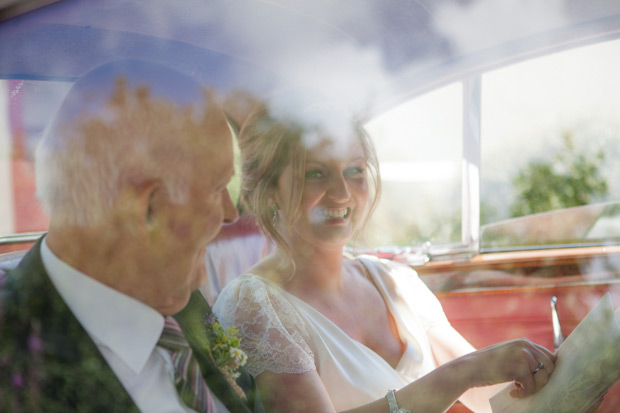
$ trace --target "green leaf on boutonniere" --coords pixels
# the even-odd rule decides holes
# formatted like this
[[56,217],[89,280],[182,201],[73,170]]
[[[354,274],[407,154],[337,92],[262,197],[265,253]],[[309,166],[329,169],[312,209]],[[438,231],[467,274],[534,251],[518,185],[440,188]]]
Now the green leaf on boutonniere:
[[238,370],[240,366],[246,365],[247,359],[247,355],[239,348],[241,340],[237,337],[238,329],[234,327],[223,328],[216,318],[214,314],[208,314],[205,319],[205,327],[209,343],[206,350],[215,364],[225,377],[239,396],[245,399],[245,394],[235,381],[239,376]]

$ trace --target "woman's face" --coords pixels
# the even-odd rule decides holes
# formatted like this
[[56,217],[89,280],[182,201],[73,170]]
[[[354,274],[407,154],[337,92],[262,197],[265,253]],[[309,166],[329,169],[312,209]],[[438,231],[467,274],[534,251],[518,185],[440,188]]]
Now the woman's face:
[[[355,137],[337,142],[328,138],[320,139],[309,147],[307,151],[302,195],[300,209],[301,215],[297,221],[293,223],[290,236],[294,249],[296,241],[313,244],[317,247],[328,246],[344,246],[358,228],[363,217],[368,198],[368,188],[365,157],[359,138]],[[293,182],[293,170],[289,164],[284,170],[278,182],[276,201],[280,210],[278,220],[283,221],[294,212],[290,203],[292,187],[299,188],[302,182]]]

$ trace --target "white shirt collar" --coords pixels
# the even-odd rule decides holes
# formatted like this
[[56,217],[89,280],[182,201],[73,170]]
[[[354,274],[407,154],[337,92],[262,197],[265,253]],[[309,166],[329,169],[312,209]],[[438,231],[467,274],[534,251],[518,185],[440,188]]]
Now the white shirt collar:
[[119,292],[101,283],[73,268],[58,258],[49,248],[44,239],[41,245],[41,258],[52,282],[66,303],[80,323],[96,343],[107,347],[134,371],[138,373],[142,370],[155,347],[163,329],[164,317],[154,309],[135,299]]

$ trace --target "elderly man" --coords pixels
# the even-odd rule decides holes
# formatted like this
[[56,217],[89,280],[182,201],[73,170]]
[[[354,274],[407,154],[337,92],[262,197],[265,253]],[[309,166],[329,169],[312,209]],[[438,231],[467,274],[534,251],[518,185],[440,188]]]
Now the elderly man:
[[70,90],[36,152],[37,194],[50,215],[49,230],[8,277],[8,283],[0,294],[0,411],[131,411],[160,412],[195,411],[249,411],[262,409],[251,377],[241,370],[236,384],[229,374],[221,374],[213,358],[204,320],[211,310],[196,291],[205,280],[204,253],[207,243],[219,232],[221,225],[238,219],[226,186],[234,171],[232,143],[225,116],[210,94],[192,79],[166,67],[138,61],[124,61],[105,64],[81,77]]

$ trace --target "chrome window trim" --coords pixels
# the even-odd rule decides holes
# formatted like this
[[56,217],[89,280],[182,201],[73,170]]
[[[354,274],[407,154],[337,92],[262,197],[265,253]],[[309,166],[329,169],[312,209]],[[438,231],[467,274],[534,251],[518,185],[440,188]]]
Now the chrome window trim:
[[464,248],[475,251],[479,251],[480,217],[480,194],[481,146],[481,77],[477,77],[463,81],[463,121],[462,187],[461,238]]
[[45,231],[38,232],[31,232],[15,234],[7,235],[0,235],[0,245],[21,243],[25,243],[37,241],[40,237],[47,233]]
[[571,244],[549,244],[528,246],[500,247],[489,247],[480,249],[480,254],[487,254],[494,253],[536,251],[544,250],[563,249],[562,250],[580,248],[599,247],[618,246],[620,243],[613,241],[609,241],[607,242],[592,242],[590,243],[586,242]]

